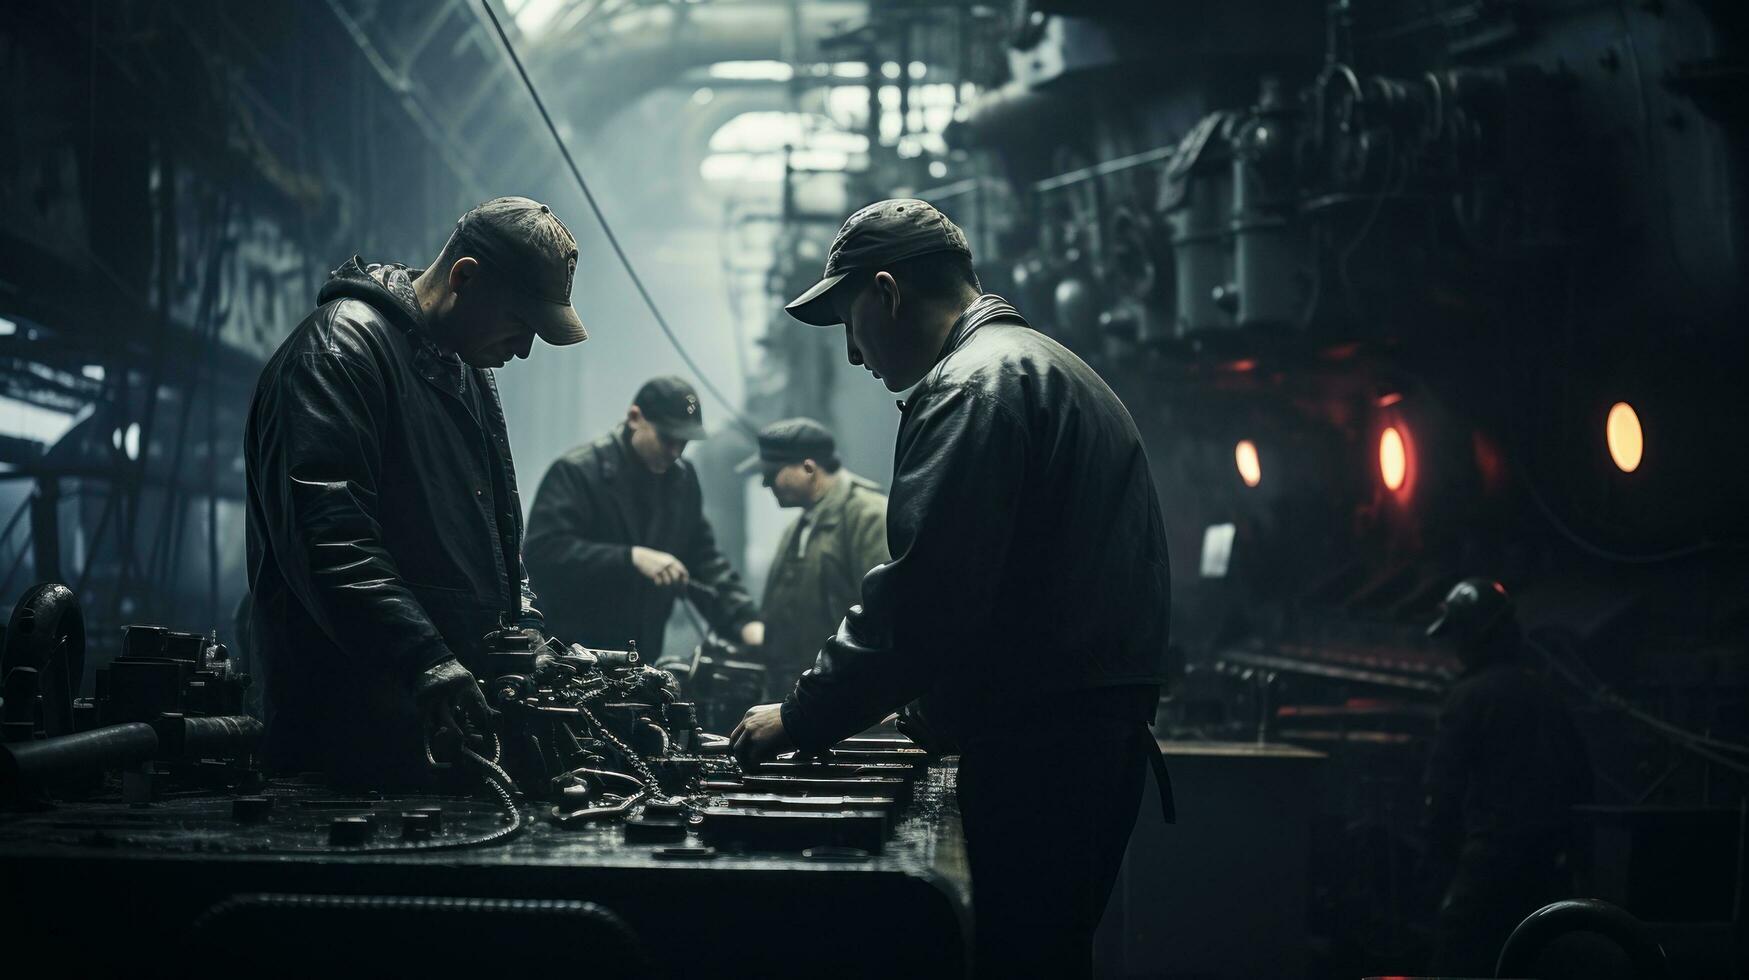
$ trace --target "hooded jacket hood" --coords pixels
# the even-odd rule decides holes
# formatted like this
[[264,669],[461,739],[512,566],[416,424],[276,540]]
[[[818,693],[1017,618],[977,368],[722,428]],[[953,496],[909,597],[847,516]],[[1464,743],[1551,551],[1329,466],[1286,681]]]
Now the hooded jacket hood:
[[332,272],[318,292],[318,305],[346,298],[357,299],[369,304],[404,328],[424,332],[424,318],[413,287],[413,279],[423,271],[392,263],[365,265],[358,256],[354,256]]

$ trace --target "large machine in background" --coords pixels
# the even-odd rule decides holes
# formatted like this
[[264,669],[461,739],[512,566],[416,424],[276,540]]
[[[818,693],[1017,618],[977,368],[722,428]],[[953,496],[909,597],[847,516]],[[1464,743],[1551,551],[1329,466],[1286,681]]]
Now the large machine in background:
[[[905,154],[900,139],[878,140],[849,197],[924,196],[966,227],[983,281],[1096,366],[1123,396],[1145,435],[1173,545],[1175,687],[1161,721],[1183,736],[1288,740],[1332,753],[1312,923],[1341,963],[1414,946],[1420,768],[1440,695],[1459,666],[1421,634],[1444,590],[1465,574],[1497,576],[1513,590],[1543,667],[1568,684],[1598,767],[1598,888],[1650,919],[1724,922],[1740,914],[1743,780],[1749,764],[1749,602],[1743,559],[1749,544],[1749,466],[1735,448],[1749,405],[1741,378],[1749,363],[1749,160],[1743,101],[1749,16],[1730,3],[1397,2],[1032,3],[1003,11],[1007,64],[980,66],[979,93],[957,109],[942,153]],[[926,14],[905,3],[874,4],[856,36],[869,63],[900,62]],[[774,279],[774,299],[812,280],[824,224],[797,210]],[[1695,872],[1683,889],[1652,883],[1645,868],[1664,860]]]
[[[1422,752],[1455,663],[1421,636],[1436,601],[1456,578],[1489,574],[1512,588],[1543,665],[1569,686],[1598,770],[1593,889],[1706,950],[1721,922],[1740,921],[1749,706],[1749,468],[1739,451],[1749,365],[1749,163],[1745,109],[1749,12],[1736,0],[1088,0],[1081,2],[507,0],[511,32],[580,152],[655,118],[685,166],[659,167],[622,145],[613,161],[646,176],[681,225],[720,189],[730,321],[747,330],[744,412],[756,422],[805,413],[833,423],[848,461],[877,478],[896,421],[882,391],[847,383],[840,336],[794,324],[777,307],[816,279],[831,235],[854,204],[900,193],[927,197],[967,228],[984,282],[1090,361],[1121,393],[1145,435],[1172,541],[1175,681],[1160,729],[1180,738],[1284,742],[1328,752],[1310,847],[1312,965],[1323,973],[1410,962],[1425,917],[1413,897]],[[122,650],[123,623],[174,622],[237,644],[229,615],[244,590],[239,432],[258,363],[306,309],[325,270],[352,253],[414,259],[440,238],[450,216],[501,190],[572,192],[477,3],[356,0],[252,5],[128,0],[83,8],[27,3],[0,28],[0,54],[29,82],[0,99],[0,419],[0,596],[33,581],[68,581],[85,601],[88,682]],[[760,547],[729,469],[746,451],[727,438],[696,452],[726,552]],[[582,416],[581,367],[554,359],[519,367],[540,416]],[[520,426],[517,455],[535,474],[575,433]],[[621,336],[643,323],[611,304],[619,280],[590,284]]]

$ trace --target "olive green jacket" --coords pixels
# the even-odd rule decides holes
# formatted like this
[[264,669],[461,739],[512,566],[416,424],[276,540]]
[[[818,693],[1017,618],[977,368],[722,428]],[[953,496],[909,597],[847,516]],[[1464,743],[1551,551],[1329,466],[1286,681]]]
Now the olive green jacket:
[[[872,482],[841,468],[836,485],[812,509],[790,524],[783,532],[767,578],[761,609],[766,628],[764,659],[769,669],[768,688],[780,695],[787,693],[800,673],[813,665],[815,656],[827,637],[834,633],[850,606],[860,601],[861,580],[870,569],[889,560],[886,533],[887,499]],[[801,554],[797,555],[797,540],[804,519],[814,523]]]

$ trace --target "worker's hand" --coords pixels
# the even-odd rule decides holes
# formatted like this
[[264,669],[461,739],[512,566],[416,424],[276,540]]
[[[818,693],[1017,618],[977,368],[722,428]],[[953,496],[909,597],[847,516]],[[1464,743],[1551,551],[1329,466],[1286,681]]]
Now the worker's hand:
[[414,693],[428,743],[435,743],[446,738],[454,738],[464,744],[474,739],[484,739],[492,730],[492,720],[498,715],[489,706],[479,685],[472,674],[452,657],[421,672],[415,680]]
[[689,580],[689,574],[684,564],[672,554],[640,546],[632,546],[631,557],[635,569],[642,575],[656,585],[664,588],[682,586]]
[[756,620],[746,624],[741,631],[741,641],[743,645],[751,647],[762,646],[765,641],[765,623]]
[[772,703],[755,706],[749,709],[730,737],[731,751],[744,769],[751,769],[794,747],[784,727],[781,715],[781,704]]

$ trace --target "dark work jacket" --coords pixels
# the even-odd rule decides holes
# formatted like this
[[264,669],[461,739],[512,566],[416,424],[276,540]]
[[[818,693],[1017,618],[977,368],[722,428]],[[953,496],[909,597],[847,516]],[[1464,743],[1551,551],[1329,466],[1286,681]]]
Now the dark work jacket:
[[678,593],[657,587],[635,569],[630,557],[633,544],[673,554],[686,566],[691,579],[709,588],[714,595],[693,591],[693,600],[713,628],[737,643],[742,626],[756,618],[756,609],[739,577],[721,553],[702,509],[702,493],[696,471],[684,458],[660,476],[647,473],[627,445],[624,425],[594,442],[572,450],[555,461],[541,481],[530,513],[525,555],[534,585],[542,594],[549,630],[560,639],[595,648],[622,649],[633,640],[645,660],[654,663],[662,654],[665,626]]
[[1513,656],[1471,669],[1451,686],[1443,706],[1425,777],[1429,845],[1436,858],[1450,860],[1465,839],[1491,841],[1510,846],[1522,840],[1558,839],[1573,827],[1572,806],[1591,801],[1593,776],[1586,747],[1565,705],[1544,680]]
[[479,641],[504,615],[534,626],[539,617],[518,556],[523,526],[506,427],[490,372],[465,365],[427,341],[406,268],[361,265],[356,258],[335,272],[319,293],[317,309],[296,327],[262,371],[246,428],[247,536],[254,653],[264,672],[268,758],[279,769],[324,769],[343,781],[390,786],[422,775],[420,731],[410,685],[419,671],[454,654],[476,673],[484,669]]
[[1162,681],[1169,615],[1169,582],[1163,522],[1140,436],[1127,410],[1097,374],[1066,348],[1034,330],[1002,298],[986,294],[960,316],[938,360],[903,405],[888,512],[889,561],[863,579],[861,597],[782,706],[788,736],[804,750],[827,747],[920,695],[929,726],[947,741],[1051,698],[1095,689],[1157,685]]

